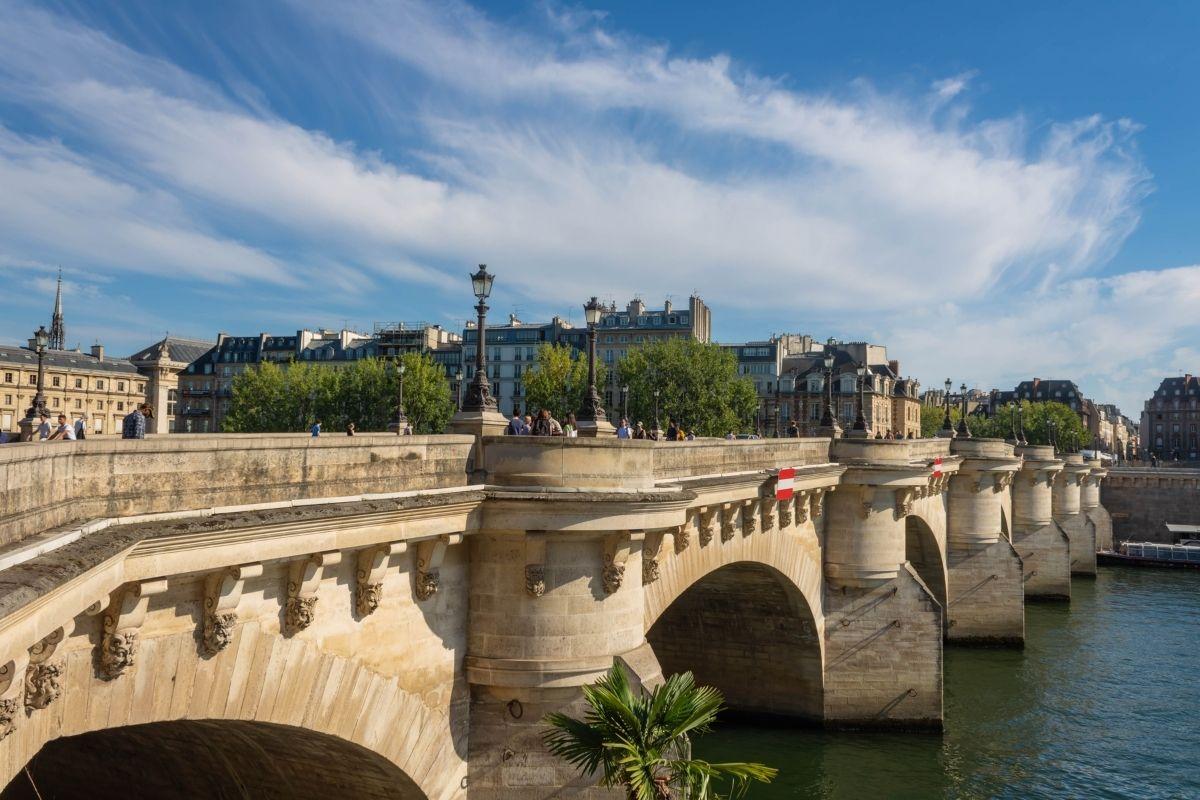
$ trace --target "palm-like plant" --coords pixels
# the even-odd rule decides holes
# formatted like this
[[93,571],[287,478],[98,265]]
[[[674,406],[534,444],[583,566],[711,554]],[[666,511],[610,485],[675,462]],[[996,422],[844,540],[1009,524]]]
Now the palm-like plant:
[[[543,738],[550,752],[590,775],[603,768],[602,787],[624,787],[628,800],[718,800],[743,796],[751,781],[770,782],[778,770],[756,763],[713,763],[691,758],[691,736],[709,731],[724,700],[720,692],[712,687],[697,687],[690,671],[672,676],[649,694],[634,691],[623,668],[616,666],[604,677],[583,689],[588,711],[582,720],[559,713],[548,715],[545,721],[551,726]],[[723,795],[717,788],[727,783],[729,788]]]

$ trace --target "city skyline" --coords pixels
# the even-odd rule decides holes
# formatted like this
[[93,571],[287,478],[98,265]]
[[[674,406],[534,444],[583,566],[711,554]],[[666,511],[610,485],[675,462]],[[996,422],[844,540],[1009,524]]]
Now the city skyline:
[[[63,266],[70,344],[102,340],[113,352],[131,352],[169,331],[189,336],[421,318],[456,330],[471,313],[466,274],[480,261],[498,273],[494,315],[581,320],[581,303],[592,294],[620,302],[637,293],[651,302],[694,289],[715,307],[715,339],[732,343],[787,332],[884,342],[926,386],[949,376],[986,389],[1033,377],[1074,379],[1087,394],[1134,413],[1164,376],[1199,370],[1192,307],[1200,292],[1191,196],[1198,161],[1177,138],[1195,112],[1176,107],[1196,57],[1179,55],[1188,8],[1138,18],[1112,4],[1077,22],[1078,42],[1048,54],[1071,14],[1046,11],[1026,30],[962,14],[941,19],[948,44],[923,29],[923,13],[797,10],[765,5],[753,30],[729,24],[716,10],[647,12],[618,3],[589,7],[277,3],[241,8],[38,5],[5,2],[0,45],[0,180],[13,190],[0,199],[0,272],[21,287],[0,325],[0,340],[22,343],[49,312],[58,265]],[[1123,48],[1105,54],[1122,79],[1087,72],[1092,45],[1119,32]],[[988,22],[990,47],[973,47],[971,29]],[[892,28],[910,44],[879,47]],[[1153,45],[1171,54],[1170,71],[1154,58]]]

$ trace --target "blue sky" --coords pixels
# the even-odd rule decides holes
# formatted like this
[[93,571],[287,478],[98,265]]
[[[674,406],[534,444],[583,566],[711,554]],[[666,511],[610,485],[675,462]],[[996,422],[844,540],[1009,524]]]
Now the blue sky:
[[418,319],[459,327],[471,308],[466,272],[486,261],[498,275],[493,310],[535,320],[558,313],[578,319],[581,302],[593,294],[622,303],[635,292],[653,303],[697,291],[714,307],[715,335],[727,342],[787,331],[884,342],[906,372],[934,385],[947,376],[989,389],[1029,377],[1071,377],[1099,402],[1117,402],[1132,416],[1162,375],[1200,369],[1196,339],[1200,293],[1198,48],[1199,6],[1181,3],[904,3],[495,3],[269,0],[253,3],[65,2],[30,4],[0,0],[0,272],[12,288],[0,319],[0,340],[22,340],[48,315],[57,265],[65,272],[68,339],[129,353],[167,331],[199,336]]

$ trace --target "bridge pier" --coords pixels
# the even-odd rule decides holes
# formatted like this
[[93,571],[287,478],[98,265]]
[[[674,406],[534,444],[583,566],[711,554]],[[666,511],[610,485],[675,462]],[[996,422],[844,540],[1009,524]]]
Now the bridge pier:
[[1070,600],[1070,540],[1064,530],[1053,520],[1052,485],[1058,472],[1063,468],[1063,461],[1056,459],[1052,446],[1024,445],[1016,449],[1023,459],[1021,469],[1014,478],[1012,493],[1013,520],[1012,540],[1023,565],[1024,594],[1026,598],[1045,600]]
[[1021,561],[1009,540],[1002,533],[1004,497],[1020,464],[1012,446],[998,439],[952,439],[951,452],[964,458],[951,482],[947,526],[947,641],[963,643],[1023,645],[1024,640],[1024,598]]
[[1095,529],[1096,547],[1097,551],[1111,551],[1113,547],[1113,528],[1111,514],[1100,504],[1100,483],[1108,475],[1107,470],[1102,468],[1100,459],[1094,459],[1087,462],[1092,471],[1081,480],[1081,513],[1091,522]]
[[830,727],[886,727],[942,729],[942,682],[944,609],[906,557],[906,518],[918,496],[940,495],[945,482],[931,477],[928,465],[907,462],[907,450],[895,450],[902,460],[889,459],[879,445],[842,439],[836,444],[840,461],[855,463],[844,474],[841,487],[831,496],[825,534],[825,722]]
[[1090,471],[1090,466],[1084,463],[1081,453],[1063,454],[1064,467],[1054,480],[1052,498],[1054,519],[1063,529],[1070,541],[1070,569],[1072,575],[1096,576],[1096,527],[1082,512],[1081,501],[1081,491],[1083,479]]

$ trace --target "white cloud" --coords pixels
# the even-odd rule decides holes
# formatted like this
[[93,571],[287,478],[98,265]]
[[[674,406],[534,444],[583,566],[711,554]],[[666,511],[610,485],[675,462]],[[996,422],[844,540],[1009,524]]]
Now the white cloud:
[[[780,79],[752,74],[727,56],[679,58],[668,47],[606,28],[602,14],[553,10],[540,32],[502,26],[462,3],[294,1],[321,45],[387,60],[389,71],[329,71],[327,60],[295,61],[295,77],[329,93],[371,98],[381,121],[415,120],[421,141],[381,154],[270,112],[248,79],[236,98],[178,67],[139,53],[68,20],[15,5],[0,36],[0,96],[52,122],[72,144],[6,133],[0,139],[0,178],[15,189],[0,196],[0,231],[14,255],[47,259],[52,255],[120,269],[218,280],[310,278],[330,269],[340,292],[375,292],[379,275],[437,288],[460,285],[467,265],[488,260],[513,301],[573,303],[590,294],[658,296],[695,289],[721,307],[757,313],[772,328],[803,328],[808,314],[838,315],[849,328],[886,324],[894,354],[934,372],[975,370],[981,382],[1038,368],[1074,371],[1114,353],[1160,353],[1162,342],[1151,334],[1115,341],[1086,308],[1089,302],[1127,315],[1157,312],[1112,300],[1114,293],[1137,295],[1136,277],[1089,279],[1135,225],[1148,177],[1134,149],[1135,125],[1096,117],[1045,124],[1021,116],[976,120],[962,101],[976,75],[970,71],[935,82],[925,97],[882,96],[863,83],[827,94],[797,91]],[[940,338],[911,327],[912,309],[935,309]],[[1161,294],[1164,273],[1138,273]],[[61,59],[36,58],[61,49]]]

